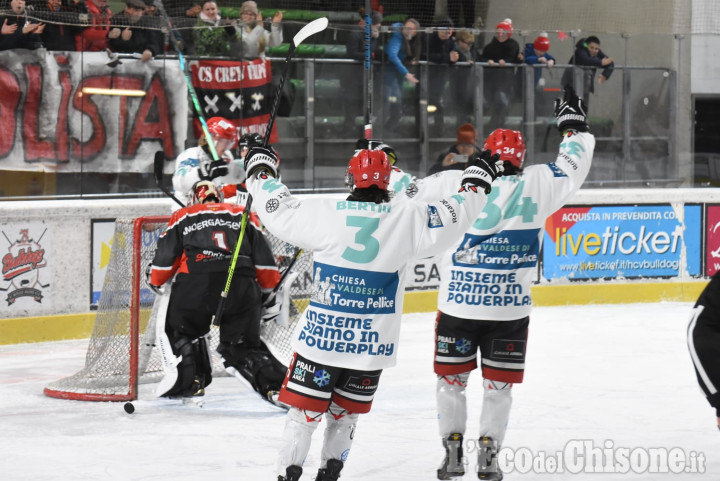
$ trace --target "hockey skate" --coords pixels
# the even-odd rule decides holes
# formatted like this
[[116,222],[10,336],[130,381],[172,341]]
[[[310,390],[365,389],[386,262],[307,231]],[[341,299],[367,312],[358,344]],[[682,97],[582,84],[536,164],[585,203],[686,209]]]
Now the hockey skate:
[[477,468],[478,478],[482,480],[495,481],[500,481],[503,479],[503,475],[499,468],[497,459],[498,449],[497,442],[490,437],[482,437],[479,439],[478,450],[478,464]]
[[327,462],[326,468],[319,469],[315,481],[337,481],[340,475],[340,472],[343,468],[344,464],[342,461],[335,459],[329,459]]
[[441,480],[449,480],[461,477],[465,474],[463,459],[463,435],[459,433],[453,433],[443,440],[443,445],[446,451],[445,456],[440,467],[437,471],[437,478]]
[[279,475],[277,481],[298,481],[302,473],[302,467],[295,465],[291,465],[286,468],[286,476]]

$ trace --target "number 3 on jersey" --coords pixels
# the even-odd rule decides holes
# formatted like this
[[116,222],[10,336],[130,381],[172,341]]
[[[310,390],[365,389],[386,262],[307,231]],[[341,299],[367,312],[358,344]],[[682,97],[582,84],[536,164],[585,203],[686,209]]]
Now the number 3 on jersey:
[[354,239],[355,243],[364,247],[361,251],[348,246],[342,254],[342,258],[348,261],[363,264],[373,261],[378,255],[380,248],[380,243],[372,234],[376,231],[379,225],[380,219],[357,216],[347,216],[346,221],[346,225],[350,227],[359,227]]
[[538,212],[537,205],[530,196],[522,196],[524,185],[524,181],[520,181],[507,201],[504,213],[499,206],[495,202],[500,195],[500,187],[493,186],[492,192],[488,195],[488,201],[482,213],[481,214],[482,218],[478,218],[473,225],[474,228],[480,230],[487,230],[496,227],[502,219],[507,219],[521,215],[523,223],[532,223]]

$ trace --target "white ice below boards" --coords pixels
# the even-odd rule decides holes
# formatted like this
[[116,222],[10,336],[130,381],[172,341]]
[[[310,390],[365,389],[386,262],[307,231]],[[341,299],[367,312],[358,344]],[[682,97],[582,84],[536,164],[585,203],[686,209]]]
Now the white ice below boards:
[[[714,412],[699,390],[684,339],[691,303],[537,307],[532,315],[525,382],[514,389],[514,406],[506,439],[506,459],[516,467],[505,479],[619,481],[646,480],[720,480],[720,433],[715,426]],[[45,383],[76,372],[83,364],[87,341],[61,342],[0,346],[0,447],[3,481],[123,480],[221,481],[275,480],[274,466],[284,421],[284,412],[263,401],[231,377],[217,379],[208,387],[203,408],[183,405],[178,401],[152,400],[151,386],[144,386],[134,414],[125,413],[122,403],[100,403],[60,400],[42,395]],[[435,412],[435,380],[432,367],[434,313],[404,315],[397,367],[389,369],[383,374],[373,410],[362,420],[342,480],[433,480],[442,452]],[[478,373],[473,373],[468,390],[469,426],[466,440],[476,437],[482,388]],[[665,470],[683,471],[679,474],[653,473],[646,463],[666,454],[671,463]],[[313,479],[320,458],[313,453],[306,461],[304,478]],[[561,473],[537,475],[533,472],[557,470],[558,451],[565,453]],[[475,457],[471,452],[465,480],[474,479]],[[593,454],[607,472],[591,474]],[[704,474],[689,473],[702,467]]]

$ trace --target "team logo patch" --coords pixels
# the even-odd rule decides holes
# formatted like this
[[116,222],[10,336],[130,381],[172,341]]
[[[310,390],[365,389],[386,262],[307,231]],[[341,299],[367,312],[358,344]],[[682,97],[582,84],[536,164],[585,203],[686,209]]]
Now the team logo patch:
[[320,387],[324,387],[328,385],[331,377],[329,373],[323,369],[316,371],[313,381]]
[[272,213],[276,211],[279,207],[279,201],[276,199],[269,199],[266,204],[266,210],[268,213]]
[[428,228],[436,228],[443,227],[442,221],[436,207],[428,204]]
[[418,193],[418,189],[417,185],[413,182],[414,183],[410,183],[406,189],[406,195],[408,198],[412,198]]

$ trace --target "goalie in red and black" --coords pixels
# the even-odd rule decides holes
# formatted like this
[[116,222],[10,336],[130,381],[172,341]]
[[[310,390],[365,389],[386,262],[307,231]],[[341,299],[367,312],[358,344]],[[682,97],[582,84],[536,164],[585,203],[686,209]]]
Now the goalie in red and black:
[[[200,181],[195,184],[190,205],[173,213],[167,228],[162,234],[149,273],[149,284],[157,288],[173,280],[163,332],[158,336],[164,357],[166,375],[156,391],[159,396],[182,398],[202,395],[213,377],[206,339],[226,281],[234,247],[238,240],[243,212],[243,206],[223,203],[222,192],[210,181]],[[229,293],[224,306],[218,350],[224,360],[226,369],[236,375],[240,373],[264,399],[272,402],[282,382],[286,368],[272,356],[259,338],[260,320],[271,321],[281,312],[272,295],[281,278],[271,248],[261,232],[253,223],[247,223]],[[273,297],[268,303],[262,300]]]

